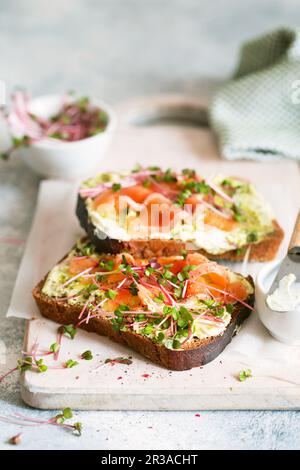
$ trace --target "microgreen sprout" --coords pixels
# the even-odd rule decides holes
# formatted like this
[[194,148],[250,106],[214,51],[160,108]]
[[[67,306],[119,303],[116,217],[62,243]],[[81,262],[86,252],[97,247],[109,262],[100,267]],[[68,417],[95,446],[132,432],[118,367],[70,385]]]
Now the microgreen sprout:
[[150,266],[147,266],[145,270],[145,275],[148,276],[153,275],[151,274],[155,273],[155,269]]
[[118,357],[111,359],[112,358],[107,358],[104,363],[113,365],[117,363],[129,365],[131,365],[133,361],[132,360],[130,357]]
[[190,178],[194,178],[196,174],[195,170],[193,169],[186,168],[182,170],[182,175],[187,177]]
[[163,176],[163,179],[164,181],[169,183],[176,182],[177,180],[176,174],[170,168],[166,170]]
[[[4,108],[0,110],[2,115],[6,121],[11,135],[11,147],[4,153],[0,157],[7,159],[14,150],[31,145],[33,142],[54,139],[58,139],[71,142],[78,141],[103,132],[106,128],[108,123],[108,114],[101,108],[92,104],[88,97],[73,98],[68,100],[62,100],[62,103],[57,113],[48,118],[38,116],[32,113],[29,106],[30,100],[29,96],[23,90],[17,90],[12,96],[10,110]],[[20,133],[24,134],[19,137]]]
[[116,192],[120,191],[122,187],[120,183],[113,183],[112,187],[112,191]]
[[55,343],[51,344],[49,350],[54,353],[57,353],[58,352],[60,348],[60,343],[59,345],[56,341]]
[[[72,424],[65,422],[73,417],[73,413],[71,408],[67,407],[60,413],[49,419],[45,420],[40,420],[35,418],[31,418],[25,415],[18,413],[12,416],[1,416],[0,420],[11,423],[16,424],[16,422],[21,426],[25,426],[29,424],[32,426],[50,425],[54,425],[60,427],[64,429],[73,431],[77,435],[81,435],[82,425],[79,421]],[[22,433],[20,433],[10,439],[9,443],[16,445],[20,442],[20,438]]]
[[131,173],[137,173],[141,171],[142,171],[142,166],[140,164],[136,164],[131,171]]
[[161,291],[154,299],[155,302],[160,303],[164,303],[164,297]]
[[137,296],[138,294],[138,288],[134,282],[132,282],[129,286],[129,290],[130,292],[133,296]]
[[257,241],[258,240],[258,236],[256,232],[252,232],[247,235],[247,243],[253,243]]
[[54,421],[55,420],[57,424],[62,424],[66,421],[64,420],[70,419],[73,417],[73,413],[71,408],[67,407],[59,414],[54,417]]
[[37,359],[35,363],[37,367],[39,372],[46,372],[48,368],[43,362],[43,359],[42,358],[38,360]]
[[[75,435],[81,435],[82,425],[79,421],[72,424],[65,422],[73,417],[73,413],[71,408],[67,407],[60,413],[46,420],[40,420],[35,418],[31,418],[25,415],[18,413],[12,416],[1,416],[0,420],[11,423],[16,424],[16,421],[20,426],[24,426],[29,424],[32,426],[50,425],[54,425],[60,427],[64,429],[73,431]],[[11,438],[9,442],[15,445],[20,442],[20,439],[22,432]]]
[[80,436],[82,432],[82,423],[80,422],[75,422],[73,425],[74,429],[77,433],[78,436]]
[[27,356],[23,358],[18,360],[17,365],[18,369],[22,372],[24,372],[28,370],[32,369],[33,363],[32,357],[31,356]]
[[244,381],[248,378],[252,377],[252,373],[251,369],[246,369],[239,372],[239,381],[243,382]]
[[99,267],[104,270],[110,271],[113,270],[114,266],[114,261],[112,260],[106,260],[108,261],[101,260],[99,263]]
[[95,247],[91,243],[87,243],[81,248],[80,253],[81,255],[85,256],[89,256],[93,255],[95,251]]
[[93,358],[92,352],[89,350],[87,350],[81,354],[81,358],[85,360],[92,360]]
[[118,292],[114,290],[110,289],[107,292],[106,290],[105,296],[109,299],[113,300],[117,296]]
[[48,368],[43,362],[43,359],[33,359],[33,356],[25,355],[23,356],[17,361],[17,365],[1,376],[0,377],[0,383],[7,377],[16,371],[24,372],[30,370],[36,371],[39,372],[46,372]]
[[192,192],[188,189],[184,189],[178,196],[176,202],[176,204],[180,206],[184,206],[186,199],[188,199],[192,194]]
[[4,160],[8,160],[10,156],[16,149],[29,146],[31,142],[30,138],[26,135],[23,135],[25,136],[19,138],[15,137],[12,137],[11,142],[12,140],[11,146],[8,150],[0,154],[0,158],[2,158]]
[[77,330],[72,323],[68,325],[63,325],[58,328],[58,330],[59,332],[64,334],[70,338],[70,339],[74,339],[75,336],[77,332]]
[[72,368],[78,365],[78,362],[72,359],[70,359],[66,361],[65,364],[65,368]]
[[247,218],[245,214],[236,206],[234,206],[233,209],[233,216],[235,220],[239,222],[243,222],[246,221]]

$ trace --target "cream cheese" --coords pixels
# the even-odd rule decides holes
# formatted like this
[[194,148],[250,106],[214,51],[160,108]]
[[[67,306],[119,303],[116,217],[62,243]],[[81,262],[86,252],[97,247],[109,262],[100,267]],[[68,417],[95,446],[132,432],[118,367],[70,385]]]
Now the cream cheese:
[[193,330],[194,336],[200,339],[204,339],[209,337],[216,336],[221,334],[225,331],[227,326],[231,320],[231,316],[226,310],[221,318],[222,322],[218,323],[214,322],[210,322],[204,319],[200,316],[194,320],[193,325]]
[[292,311],[296,309],[300,304],[300,283],[296,283],[296,276],[291,273],[282,278],[279,283],[279,286],[272,294],[268,296],[266,300],[267,304],[272,310],[281,312]]

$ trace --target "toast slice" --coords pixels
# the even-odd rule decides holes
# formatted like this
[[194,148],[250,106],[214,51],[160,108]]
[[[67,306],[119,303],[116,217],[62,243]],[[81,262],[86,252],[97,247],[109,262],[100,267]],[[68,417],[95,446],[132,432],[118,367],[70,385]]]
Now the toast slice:
[[33,296],[42,315],[61,324],[71,324],[76,327],[107,336],[113,340],[127,345],[152,361],[171,370],[184,370],[204,365],[217,357],[231,340],[240,325],[250,314],[254,303],[254,289],[252,279],[234,273],[199,254],[188,254],[187,256],[165,257],[150,260],[134,258],[126,253],[116,255],[98,254],[92,244],[86,239],[78,242],[68,255],[52,269],[44,279],[33,289]]
[[219,175],[207,181],[193,171],[185,169],[180,174],[169,170],[164,172],[159,167],[136,172],[101,174],[84,182],[79,190],[76,213],[81,225],[99,253],[117,253],[125,251],[137,257],[170,256],[178,255],[184,250],[199,252],[211,259],[237,261],[243,260],[246,254],[250,261],[268,261],[274,259],[281,243],[284,233],[267,204],[249,182],[236,178]]

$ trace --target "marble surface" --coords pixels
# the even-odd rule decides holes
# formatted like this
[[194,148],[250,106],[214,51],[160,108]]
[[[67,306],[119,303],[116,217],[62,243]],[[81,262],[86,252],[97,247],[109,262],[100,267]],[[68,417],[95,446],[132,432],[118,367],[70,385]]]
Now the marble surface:
[[[282,24],[297,25],[298,2],[273,0],[239,2],[235,0],[219,1],[218,6],[207,0],[125,0],[53,0],[49,3],[33,0],[2,0],[0,20],[0,79],[5,81],[8,92],[18,85],[23,85],[35,94],[74,89],[97,95],[113,103],[138,95],[156,93],[161,91],[182,92],[199,95],[212,91],[216,84],[228,76],[234,67],[239,43],[252,35]],[[224,412],[199,410],[200,417],[191,412],[80,412],[75,415],[83,424],[83,434],[80,439],[57,427],[26,427],[19,448],[26,449],[78,448],[87,449],[167,448],[174,449],[300,449],[299,412]],[[4,371],[13,366],[22,347],[24,324],[22,320],[6,319],[5,315],[24,247],[21,242],[17,245],[3,242],[3,238],[26,239],[33,215],[39,181],[21,162],[13,159],[9,162],[0,162],[0,311],[1,318],[0,337],[0,370]],[[16,374],[0,384],[0,416],[20,412],[46,420],[52,412],[31,410],[21,402]],[[7,439],[21,430],[17,425],[0,425],[0,448],[8,448]]]

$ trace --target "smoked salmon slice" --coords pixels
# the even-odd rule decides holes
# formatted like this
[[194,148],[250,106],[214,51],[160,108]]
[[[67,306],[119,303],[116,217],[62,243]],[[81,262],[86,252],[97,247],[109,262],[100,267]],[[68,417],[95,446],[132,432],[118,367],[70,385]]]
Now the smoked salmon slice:
[[123,188],[118,191],[114,191],[110,189],[105,190],[94,199],[94,209],[103,204],[108,204],[114,202],[117,210],[119,209],[118,204],[119,198],[122,196],[126,196],[130,198],[135,202],[140,204],[144,202],[146,198],[152,194],[151,190],[141,185],[137,185]]
[[121,196],[127,196],[131,198],[134,201],[140,204],[144,202],[146,198],[152,194],[153,192],[152,190],[141,185],[134,185],[136,186],[131,186],[126,188],[122,188],[121,190],[117,192],[116,197]]
[[93,205],[96,210],[100,205],[104,204],[107,204],[113,201],[114,197],[114,194],[112,190],[110,189],[106,189],[96,197],[93,201]]
[[241,282],[232,282],[228,287],[228,292],[233,295],[238,299],[243,301],[244,300],[248,297],[248,293],[246,288],[244,284]]
[[206,211],[205,209],[204,222],[205,224],[216,227],[217,228],[224,231],[231,231],[237,226],[237,222],[230,218],[231,219],[222,216],[208,209]]
[[72,275],[76,275],[89,268],[94,268],[98,265],[98,261],[92,258],[88,257],[84,257],[80,258],[74,258],[70,260],[69,270]]
[[120,289],[117,294],[115,298],[110,300],[107,300],[105,304],[105,310],[109,311],[113,311],[119,307],[121,305],[125,305],[131,309],[135,309],[140,306],[142,305],[139,296],[135,296],[131,294],[128,290],[129,289]]

